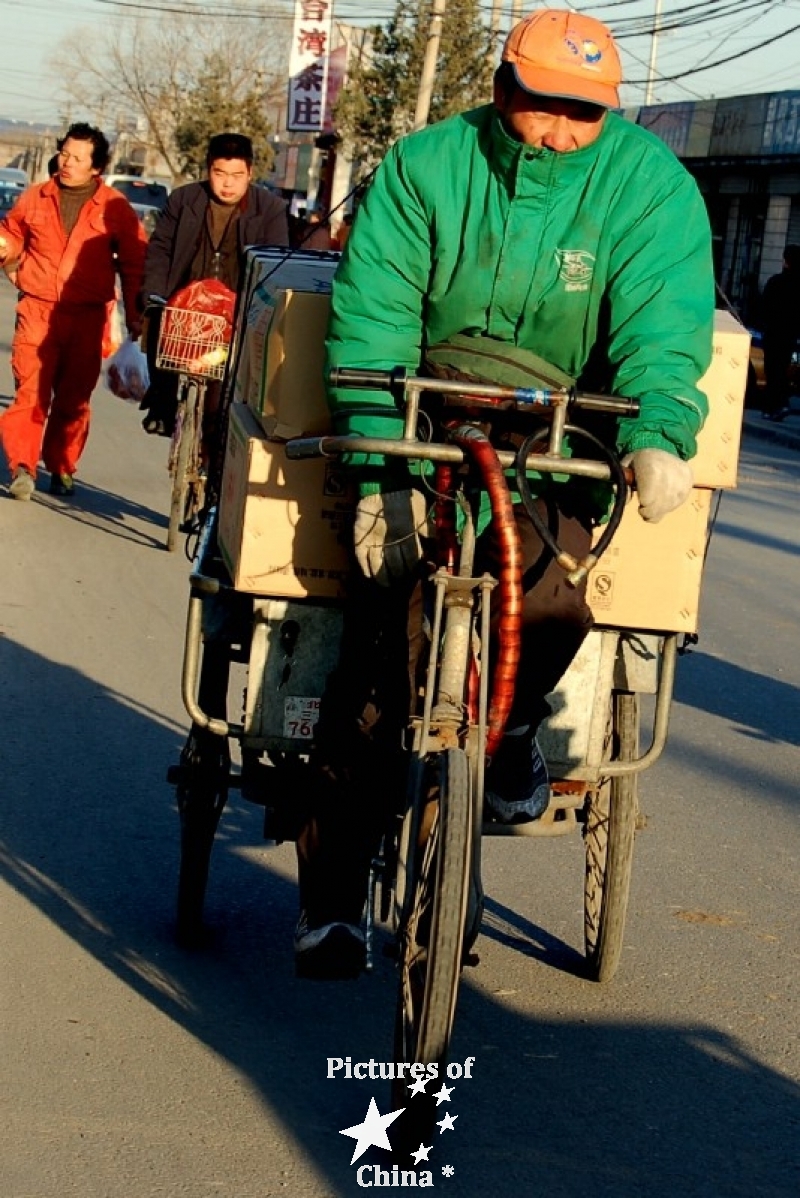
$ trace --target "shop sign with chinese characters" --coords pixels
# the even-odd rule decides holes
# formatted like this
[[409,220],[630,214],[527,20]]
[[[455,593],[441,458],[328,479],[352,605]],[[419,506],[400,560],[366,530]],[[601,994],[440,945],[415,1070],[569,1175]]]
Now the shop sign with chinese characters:
[[327,84],[328,58],[330,47],[333,0],[296,0],[288,99],[287,130],[293,132],[320,132],[324,125]]

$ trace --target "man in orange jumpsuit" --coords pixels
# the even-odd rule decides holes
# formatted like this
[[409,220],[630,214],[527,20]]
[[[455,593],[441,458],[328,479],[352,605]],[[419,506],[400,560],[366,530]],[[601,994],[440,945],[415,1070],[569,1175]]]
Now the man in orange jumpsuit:
[[116,272],[120,274],[128,331],[137,337],[141,329],[136,300],[142,281],[146,235],[132,207],[119,192],[106,186],[100,177],[109,160],[109,144],[100,130],[81,122],[72,125],[58,145],[58,170],[54,178],[28,189],[0,224],[0,264],[18,259],[17,282],[20,292],[12,351],[12,368],[16,385],[15,400],[0,419],[0,436],[12,476],[9,492],[14,499],[29,499],[33,492],[40,456],[51,475],[50,492],[68,497],[74,493],[73,477],[89,432],[90,398],[100,373],[103,331],[108,303],[114,297]]

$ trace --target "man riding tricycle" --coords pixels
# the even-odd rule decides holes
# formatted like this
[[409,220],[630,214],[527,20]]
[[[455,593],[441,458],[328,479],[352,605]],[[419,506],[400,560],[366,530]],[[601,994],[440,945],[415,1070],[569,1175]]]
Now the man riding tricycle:
[[[709,407],[699,383],[711,360],[714,294],[708,219],[695,184],[664,144],[617,114],[620,64],[610,32],[593,18],[567,11],[538,10],[511,30],[496,77],[493,103],[398,141],[387,154],[361,206],[332,286],[326,365],[333,430],[328,432],[306,419],[297,432],[317,435],[280,443],[281,412],[260,427],[246,404],[233,404],[218,517],[208,522],[194,572],[183,688],[194,727],[176,774],[184,835],[179,924],[188,937],[199,927],[211,843],[229,782],[228,736],[241,740],[241,791],[267,807],[266,832],[297,840],[300,904],[294,956],[299,976],[318,979],[354,978],[369,964],[375,916],[391,920],[400,972],[396,1051],[400,1060],[440,1060],[447,1052],[459,974],[478,933],[481,912],[480,833],[539,834],[582,824],[587,843],[586,940],[590,974],[604,980],[616,969],[626,906],[636,808],[635,772],[657,757],[665,738],[678,631],[694,631],[696,607],[660,624],[661,614],[615,628],[613,611],[592,631],[615,576],[587,603],[587,577],[621,521],[630,484],[637,491],[624,516],[627,525],[693,528],[704,539],[710,501],[692,490],[696,438]],[[579,668],[594,681],[577,699],[585,735],[553,778],[553,699]],[[293,556],[263,553],[260,570],[247,567],[277,532],[262,517],[311,468],[319,478],[318,505],[292,507]],[[324,570],[301,564],[303,546],[315,545],[315,519],[351,511],[347,580],[341,543]],[[242,725],[229,724],[225,707],[228,663],[234,649],[250,670]],[[637,695],[639,690],[658,691],[652,747],[639,756]],[[278,312],[267,272],[260,283],[266,308]],[[239,336],[246,337],[249,292],[245,287]],[[245,525],[262,504],[259,530]],[[233,398],[248,399],[234,377]],[[349,509],[346,480],[358,493]]]

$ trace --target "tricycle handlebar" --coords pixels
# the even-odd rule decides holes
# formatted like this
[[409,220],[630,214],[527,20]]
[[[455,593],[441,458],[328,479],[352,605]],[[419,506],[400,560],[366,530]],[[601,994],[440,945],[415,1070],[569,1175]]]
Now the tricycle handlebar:
[[412,393],[430,392],[438,394],[447,402],[462,406],[489,406],[495,408],[514,408],[524,411],[533,408],[544,409],[562,406],[604,412],[618,416],[636,416],[639,412],[639,401],[628,397],[579,392],[575,388],[515,387],[459,380],[445,380],[409,375],[405,368],[398,367],[390,370],[351,368],[333,368],[329,374],[329,385],[342,389],[390,391],[401,406]]

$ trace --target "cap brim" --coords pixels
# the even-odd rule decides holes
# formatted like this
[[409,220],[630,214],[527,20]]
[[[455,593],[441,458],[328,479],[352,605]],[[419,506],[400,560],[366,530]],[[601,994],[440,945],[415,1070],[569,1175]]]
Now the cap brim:
[[593,104],[608,108],[619,108],[619,90],[612,85],[585,77],[577,78],[573,75],[545,69],[532,67],[525,71],[520,65],[515,63],[513,69],[518,85],[525,91],[531,94]]

